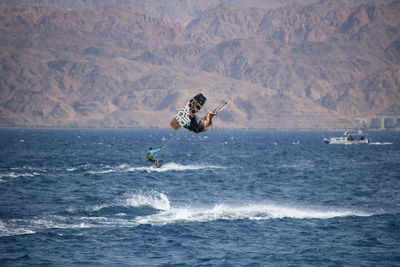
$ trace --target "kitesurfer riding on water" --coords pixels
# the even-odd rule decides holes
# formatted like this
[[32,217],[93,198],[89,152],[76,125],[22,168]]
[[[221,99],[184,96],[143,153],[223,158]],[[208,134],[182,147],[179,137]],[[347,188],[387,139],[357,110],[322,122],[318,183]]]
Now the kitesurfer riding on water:
[[152,149],[152,147],[150,147],[148,153],[146,155],[146,161],[149,162],[149,161],[154,163],[156,166],[157,167],[161,167],[161,165],[158,160],[154,158],[155,153],[159,152],[163,147],[158,149]]
[[191,117],[191,121],[185,124],[184,127],[185,128],[196,133],[204,132],[207,131],[212,124],[212,117],[218,114],[215,112],[207,112],[206,116],[200,121],[199,122],[196,115],[195,115]]

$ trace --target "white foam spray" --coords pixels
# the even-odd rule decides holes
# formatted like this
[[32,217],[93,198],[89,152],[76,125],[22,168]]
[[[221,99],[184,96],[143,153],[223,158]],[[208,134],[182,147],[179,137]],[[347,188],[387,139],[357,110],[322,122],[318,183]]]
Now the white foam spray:
[[393,143],[391,142],[381,142],[383,143],[379,142],[371,142],[373,143],[369,143],[369,145],[393,145]]
[[204,207],[189,206],[179,207],[173,207],[170,202],[168,196],[164,193],[153,190],[145,190],[143,191],[129,193],[124,196],[123,200],[117,203],[111,203],[108,205],[101,205],[105,207],[119,205],[130,207],[138,207],[149,206],[157,210],[154,214],[145,216],[139,216],[134,219],[124,218],[123,214],[117,213],[118,217],[112,216],[82,216],[78,217],[74,216],[47,215],[25,220],[25,219],[12,220],[8,222],[4,222],[0,221],[0,236],[9,236],[25,234],[33,234],[43,229],[56,228],[66,228],[71,229],[75,228],[110,227],[135,227],[142,224],[150,224],[156,226],[172,224],[203,222],[210,222],[218,220],[269,220],[290,218],[293,219],[327,219],[340,217],[357,216],[370,216],[375,215],[363,212],[337,209],[307,208],[265,203],[260,203],[241,205],[235,205],[222,203]]
[[171,207],[170,202],[167,195],[164,193],[156,192],[158,191],[151,190],[151,191],[132,193],[128,194],[128,196],[125,203],[126,206],[136,207],[145,206],[149,206],[155,209],[162,210],[169,210]]
[[193,207],[175,208],[155,214],[138,218],[137,221],[140,224],[149,224],[160,225],[177,223],[182,222],[203,222],[219,220],[240,220],[244,219],[253,220],[262,220],[288,218],[301,219],[326,219],[338,217],[355,216],[370,216],[370,214],[359,212],[334,210],[326,211],[314,209],[290,207],[272,204],[252,204],[241,206],[222,204],[217,204],[213,206],[201,208]]
[[9,225],[1,221],[0,222],[0,237],[8,236],[12,236],[26,234],[34,234],[35,232],[33,230],[16,227]]
[[167,163],[163,164],[161,168],[157,168],[152,165],[145,166],[133,167],[127,164],[123,164],[114,167],[110,166],[106,166],[97,170],[91,170],[87,173],[94,174],[104,174],[118,172],[135,172],[139,171],[152,172],[161,172],[178,171],[197,170],[220,169],[225,168],[225,167],[213,165],[183,165],[171,162],[172,163]]

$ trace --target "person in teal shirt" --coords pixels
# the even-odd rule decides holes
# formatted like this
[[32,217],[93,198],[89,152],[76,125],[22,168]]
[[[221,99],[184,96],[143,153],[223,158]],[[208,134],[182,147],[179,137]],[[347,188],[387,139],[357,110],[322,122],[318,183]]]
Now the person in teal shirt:
[[157,159],[155,158],[154,157],[155,153],[159,152],[162,148],[165,148],[163,147],[158,149],[152,149],[152,147],[150,147],[148,153],[146,155],[146,161],[149,162],[149,161],[154,163],[155,164],[157,168],[161,167],[161,165]]

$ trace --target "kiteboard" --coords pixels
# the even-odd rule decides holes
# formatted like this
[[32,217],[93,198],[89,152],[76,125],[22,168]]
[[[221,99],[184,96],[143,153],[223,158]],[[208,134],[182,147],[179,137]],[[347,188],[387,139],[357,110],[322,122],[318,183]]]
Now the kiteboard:
[[203,94],[199,93],[191,99],[189,101],[175,116],[172,120],[171,119],[170,125],[173,129],[177,130],[179,129],[189,122],[190,122],[190,118],[197,114],[198,112],[205,103],[207,99],[206,98]]

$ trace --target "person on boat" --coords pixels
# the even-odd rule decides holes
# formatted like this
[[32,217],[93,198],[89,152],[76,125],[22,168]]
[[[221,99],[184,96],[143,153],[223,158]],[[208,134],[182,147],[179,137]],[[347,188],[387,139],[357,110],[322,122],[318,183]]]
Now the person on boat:
[[206,116],[201,120],[199,122],[197,116],[195,115],[191,117],[191,121],[185,124],[184,127],[190,131],[197,133],[199,133],[207,131],[212,124],[212,117],[218,114],[215,112],[207,112]]
[[146,155],[146,161],[148,162],[152,162],[156,165],[157,169],[159,167],[161,167],[161,165],[158,160],[154,157],[155,153],[159,152],[163,147],[162,148],[154,149],[151,147],[150,146],[148,153]]

